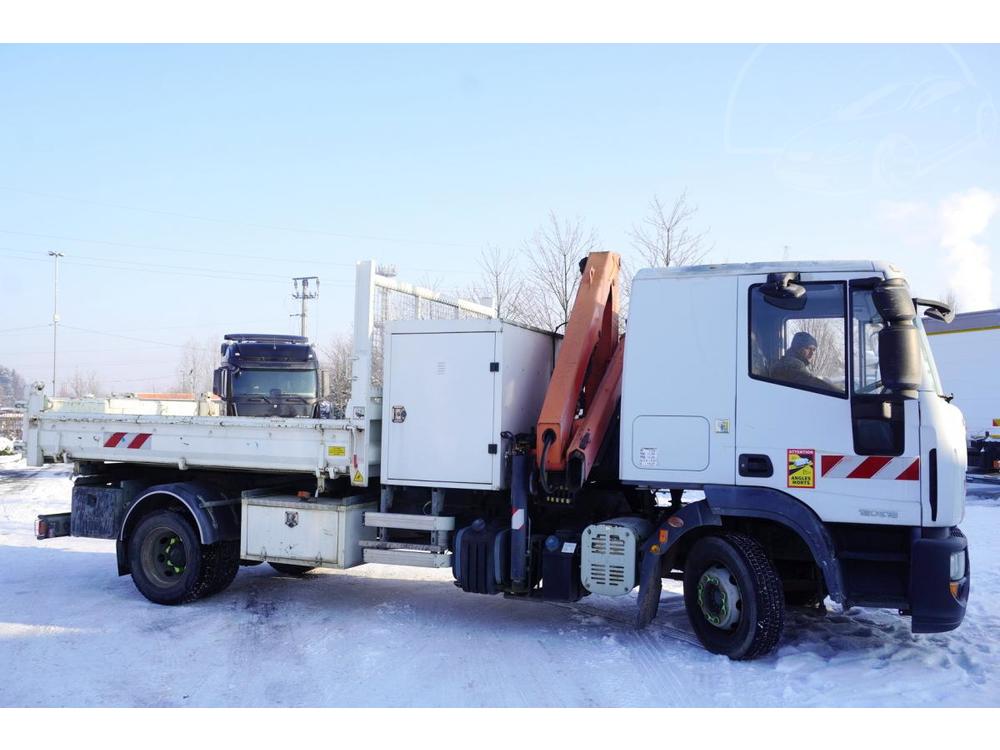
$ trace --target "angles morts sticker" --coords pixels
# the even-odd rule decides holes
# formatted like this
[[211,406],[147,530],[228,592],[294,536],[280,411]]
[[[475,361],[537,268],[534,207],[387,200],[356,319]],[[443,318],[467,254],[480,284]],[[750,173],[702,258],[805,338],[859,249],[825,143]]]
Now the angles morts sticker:
[[787,449],[787,487],[800,489],[815,488],[815,449]]

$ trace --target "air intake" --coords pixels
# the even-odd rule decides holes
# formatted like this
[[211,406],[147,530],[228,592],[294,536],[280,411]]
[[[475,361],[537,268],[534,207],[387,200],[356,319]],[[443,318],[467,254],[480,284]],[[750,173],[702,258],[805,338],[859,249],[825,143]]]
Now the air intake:
[[584,530],[581,565],[583,577],[583,586],[592,593],[613,596],[627,595],[637,584],[638,553],[639,545],[650,534],[650,524],[642,519],[625,517],[608,520],[603,523],[589,526]]

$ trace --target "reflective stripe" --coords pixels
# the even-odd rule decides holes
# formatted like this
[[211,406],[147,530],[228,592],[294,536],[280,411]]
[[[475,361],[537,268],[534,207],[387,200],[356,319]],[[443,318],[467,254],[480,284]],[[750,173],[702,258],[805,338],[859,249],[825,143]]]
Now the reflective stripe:
[[850,456],[834,454],[825,454],[820,457],[821,477],[829,479],[867,479],[913,481],[919,480],[920,457]]
[[511,529],[518,530],[524,527],[526,511],[523,508],[512,511]]
[[148,450],[151,449],[151,433],[132,433],[116,432],[110,434],[104,443],[104,448],[115,448],[138,449]]

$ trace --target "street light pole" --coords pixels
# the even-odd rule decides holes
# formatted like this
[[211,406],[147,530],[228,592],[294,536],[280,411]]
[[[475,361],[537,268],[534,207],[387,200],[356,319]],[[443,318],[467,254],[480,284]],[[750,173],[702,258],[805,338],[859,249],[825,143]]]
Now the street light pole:
[[58,309],[58,259],[65,256],[62,253],[49,250],[48,255],[54,259],[54,292],[53,315],[53,355],[52,378],[52,398],[56,397],[56,382],[57,332],[59,320]]

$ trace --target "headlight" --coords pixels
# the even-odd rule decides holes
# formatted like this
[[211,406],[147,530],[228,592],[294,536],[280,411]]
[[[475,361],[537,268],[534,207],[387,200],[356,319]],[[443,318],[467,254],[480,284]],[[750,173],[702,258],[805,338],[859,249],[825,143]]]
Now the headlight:
[[961,579],[965,576],[965,551],[963,550],[952,554],[950,558],[950,579],[953,581],[957,581]]

